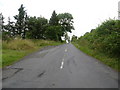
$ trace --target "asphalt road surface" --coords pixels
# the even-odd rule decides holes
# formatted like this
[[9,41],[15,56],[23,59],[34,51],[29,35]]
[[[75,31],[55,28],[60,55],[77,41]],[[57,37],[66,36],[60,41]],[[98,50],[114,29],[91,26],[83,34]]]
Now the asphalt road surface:
[[44,48],[44,49],[25,57],[25,58],[14,64],[4,69],[3,70],[3,88],[118,88],[118,73],[112,69],[107,66],[103,64],[99,61],[85,54],[79,50],[71,44],[65,44],[63,45],[62,45],[54,47],[50,47]]

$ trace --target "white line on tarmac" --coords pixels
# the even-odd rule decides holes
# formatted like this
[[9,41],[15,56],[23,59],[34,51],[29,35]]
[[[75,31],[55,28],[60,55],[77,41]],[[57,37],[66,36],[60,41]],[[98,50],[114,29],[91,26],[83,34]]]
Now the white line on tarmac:
[[[64,64],[64,59],[63,57],[61,64],[60,69],[62,69]],[[65,49],[65,52],[67,52],[67,49]]]
[[67,49],[65,49],[65,52],[67,52]]
[[61,65],[60,69],[61,68],[62,70],[64,62],[62,60]]
[[61,63],[61,67],[60,67],[62,70],[64,63],[64,58],[63,58]]

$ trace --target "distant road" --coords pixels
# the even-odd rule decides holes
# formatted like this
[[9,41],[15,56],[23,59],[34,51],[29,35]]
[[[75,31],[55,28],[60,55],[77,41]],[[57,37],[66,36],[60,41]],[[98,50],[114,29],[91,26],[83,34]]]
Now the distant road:
[[103,64],[97,60],[87,55],[80,51],[75,47],[71,44],[66,44],[62,45],[54,47],[49,47],[25,57],[24,59],[18,62],[11,66],[10,66],[3,70],[3,88],[118,88],[118,73],[107,66]]

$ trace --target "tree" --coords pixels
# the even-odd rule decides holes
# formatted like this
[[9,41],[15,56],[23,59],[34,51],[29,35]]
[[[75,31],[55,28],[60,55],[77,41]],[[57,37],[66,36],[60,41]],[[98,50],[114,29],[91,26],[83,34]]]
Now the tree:
[[23,38],[25,38],[25,33],[27,29],[27,25],[26,27],[27,23],[26,25],[27,14],[25,10],[24,11],[25,6],[24,8],[22,3],[19,9],[18,8],[19,14],[13,17],[17,20],[15,24],[17,30],[17,34],[21,36]]
[[1,37],[2,36],[2,39],[3,40],[8,40],[10,36],[10,34],[6,28],[6,25],[4,25],[4,18],[1,12],[0,17],[0,30],[2,33],[2,35],[1,34],[0,32]]
[[77,40],[77,36],[73,35],[72,38],[72,40],[70,41],[75,42]]
[[73,19],[72,15],[68,13],[64,13],[57,15],[55,11],[53,11],[52,15],[49,21],[49,25],[47,30],[46,33],[47,34],[46,37],[51,39],[54,40],[58,41],[62,41],[61,37],[66,35],[67,32],[73,32],[70,30],[74,29],[73,24],[72,18]]
[[70,38],[67,33],[67,31],[64,36],[65,36],[65,41],[69,43],[70,42]]
[[58,18],[56,13],[55,10],[54,10],[50,19],[49,22],[50,25],[58,25]]
[[62,29],[60,25],[59,24],[58,17],[55,11],[53,11],[52,15],[49,21],[49,23],[47,27],[47,29],[45,33],[46,34],[46,38],[49,39],[57,41],[62,41],[61,37],[62,35],[62,30],[61,32]]
[[73,29],[74,31],[73,23],[75,23],[71,20],[73,20],[73,16],[69,13],[63,13],[58,15],[59,23],[62,27],[62,32],[66,33],[64,32],[70,32],[71,33]]
[[56,25],[58,26],[52,26],[48,25],[48,26],[45,33],[46,35],[46,39],[48,39],[58,41],[62,41],[61,36],[62,35],[61,32],[61,26]]
[[0,14],[0,31],[4,31],[4,18],[1,12]]
[[37,17],[39,18],[34,17],[30,17],[28,20],[28,27],[27,36],[28,38],[41,39],[45,39],[45,32],[48,22],[48,20],[43,17]]
[[10,37],[14,37],[16,33],[15,31],[15,27],[14,22],[11,21],[10,17],[8,17],[8,24],[4,26],[7,31],[8,33],[9,31]]
[[82,43],[80,44],[86,45],[91,49],[92,49],[98,52],[103,53],[109,56],[110,57],[120,57],[120,48],[119,50],[120,46],[120,24],[119,26],[120,22],[119,20],[115,20],[109,19],[111,20],[107,20],[105,21],[95,29],[92,29],[91,32],[88,32],[84,34],[85,35],[81,37],[78,41]]

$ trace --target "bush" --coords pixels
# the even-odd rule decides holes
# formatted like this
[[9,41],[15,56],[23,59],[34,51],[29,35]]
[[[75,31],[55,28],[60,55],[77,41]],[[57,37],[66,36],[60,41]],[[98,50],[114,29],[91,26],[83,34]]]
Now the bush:
[[110,57],[111,55],[117,57],[115,56],[120,57],[119,55],[120,51],[120,24],[119,26],[120,21],[118,20],[110,20],[112,19],[108,20],[104,22],[99,26],[95,29],[91,29],[93,30],[89,33],[87,33],[79,39],[79,41],[84,40],[90,44],[87,45],[93,49],[95,49],[100,52],[105,53],[107,53]]
[[88,32],[82,36],[75,42],[73,42],[74,45],[87,54],[94,57],[111,67],[119,71],[120,71],[119,65],[118,65],[120,61],[120,20],[108,20],[104,22],[95,29],[91,29],[93,30],[89,33]]

